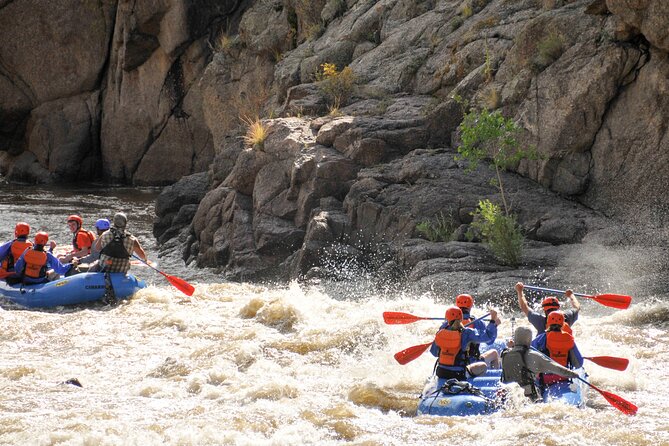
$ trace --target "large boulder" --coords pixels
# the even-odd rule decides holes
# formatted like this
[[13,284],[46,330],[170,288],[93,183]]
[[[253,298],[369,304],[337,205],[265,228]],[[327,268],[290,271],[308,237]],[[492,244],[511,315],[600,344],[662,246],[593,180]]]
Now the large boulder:
[[61,181],[76,181],[81,179],[94,178],[100,175],[101,169],[98,140],[95,136],[99,129],[100,121],[99,91],[91,93],[86,93],[76,96],[44,103],[32,110],[27,127],[27,151],[32,152],[36,157],[38,162]]
[[609,11],[614,14],[627,24],[637,29],[652,44],[664,52],[669,52],[669,8],[669,4],[663,0],[606,0],[606,4]]
[[202,112],[199,82],[206,67],[210,49],[205,36],[213,19],[228,10],[227,2],[173,0],[168,2],[145,2],[139,5],[129,2],[120,2],[116,20],[103,102],[103,116],[101,134],[104,173],[107,179],[142,184],[169,184],[190,173],[206,170],[214,155],[213,145]]
[[[92,178],[96,170],[91,168],[90,160],[98,153],[97,137],[99,126],[98,90],[108,56],[117,2],[94,2],[83,5],[78,2],[67,0],[48,2],[29,0],[20,2],[1,2],[0,7],[0,28],[2,32],[0,44],[0,149],[16,156],[26,149],[34,151],[36,142],[53,152],[54,161],[47,166],[42,155],[37,157],[43,168],[35,170],[36,177],[24,177],[31,171],[17,166],[13,173],[21,172],[24,181],[37,182],[62,180],[69,181],[81,175]],[[43,175],[45,169],[56,174]],[[57,116],[49,117],[51,109]],[[71,159],[76,151],[79,158]]]
[[154,221],[153,233],[159,242],[163,242],[179,233],[184,226],[190,225],[196,213],[198,205],[207,193],[209,185],[209,180],[206,171],[181,178],[179,181],[163,189],[156,200],[155,209],[156,217]]

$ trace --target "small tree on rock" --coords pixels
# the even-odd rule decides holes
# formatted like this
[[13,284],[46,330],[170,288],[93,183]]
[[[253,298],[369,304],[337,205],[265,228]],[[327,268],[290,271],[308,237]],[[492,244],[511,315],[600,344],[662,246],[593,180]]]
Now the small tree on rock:
[[[464,116],[459,128],[461,143],[457,149],[456,159],[468,161],[467,171],[472,172],[482,160],[489,159],[495,172],[495,178],[490,182],[499,189],[504,212],[488,200],[480,201],[474,216],[478,218],[474,226],[502,263],[515,265],[519,263],[522,246],[522,235],[514,217],[510,212],[501,172],[516,164],[523,159],[536,159],[535,149],[521,149],[517,136],[521,129],[511,118],[505,118],[499,110],[491,111],[484,109],[478,110],[471,108]],[[465,109],[467,105],[461,98],[455,98]]]

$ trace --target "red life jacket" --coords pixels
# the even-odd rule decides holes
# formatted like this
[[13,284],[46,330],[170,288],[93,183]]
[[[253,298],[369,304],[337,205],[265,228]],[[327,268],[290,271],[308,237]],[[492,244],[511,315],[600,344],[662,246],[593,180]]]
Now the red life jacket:
[[12,243],[9,252],[7,256],[3,261],[1,267],[5,270],[10,270],[14,268],[15,261],[21,256],[26,249],[32,248],[33,244],[31,241],[15,239]]
[[569,333],[563,331],[559,332],[551,331],[546,333],[546,348],[548,349],[550,357],[561,365],[567,367],[568,363],[569,353],[575,344],[573,336]]
[[447,329],[441,329],[436,335],[435,342],[440,349],[439,363],[442,365],[451,366],[455,365],[456,358],[461,348],[461,332]]
[[562,331],[567,333],[571,335],[573,335],[573,332],[569,324],[565,322],[562,327]]
[[41,278],[46,276],[46,267],[48,258],[46,253],[42,251],[38,251],[34,249],[31,249],[26,252],[24,256],[25,266],[24,271],[24,275],[31,278]]
[[96,239],[95,234],[94,235],[91,231],[85,230],[84,230],[80,228],[74,234],[73,241],[73,245],[74,251],[77,251],[84,248],[85,247],[80,247],[77,242],[78,237],[80,232],[81,233],[85,234],[85,236],[89,238],[90,242],[91,243],[87,246],[88,250],[89,255],[90,254],[91,248]]

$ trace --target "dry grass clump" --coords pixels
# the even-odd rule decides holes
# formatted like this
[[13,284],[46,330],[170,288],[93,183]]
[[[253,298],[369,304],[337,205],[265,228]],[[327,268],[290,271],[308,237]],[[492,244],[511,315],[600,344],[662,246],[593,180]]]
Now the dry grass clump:
[[250,117],[245,116],[240,118],[246,125],[246,132],[243,138],[244,141],[247,145],[259,150],[264,150],[264,141],[266,140],[268,133],[268,127],[258,116]]

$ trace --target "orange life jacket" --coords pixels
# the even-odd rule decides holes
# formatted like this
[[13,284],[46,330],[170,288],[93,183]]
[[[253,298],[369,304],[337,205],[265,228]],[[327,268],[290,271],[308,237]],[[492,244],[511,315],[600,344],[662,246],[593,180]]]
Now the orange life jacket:
[[546,347],[549,352],[550,358],[554,360],[565,367],[568,365],[569,351],[573,348],[575,344],[573,336],[571,334],[564,331],[558,332],[551,331],[551,332],[546,333]]
[[31,278],[40,278],[46,276],[46,267],[48,258],[46,253],[42,251],[38,251],[34,249],[30,249],[30,250],[26,252],[24,256],[25,266],[24,271],[24,275]]
[[567,333],[571,335],[573,335],[573,332],[569,324],[565,322],[562,327],[562,331]]
[[439,363],[443,365],[451,366],[455,365],[456,358],[461,348],[461,332],[447,329],[441,329],[436,335],[435,342],[440,349]]
[[94,243],[96,238],[94,233],[90,231],[82,229],[78,229],[74,234],[73,241],[73,247],[75,251],[77,251],[84,248],[79,246],[78,245],[77,241],[79,233],[82,233],[86,235],[89,239],[91,243],[88,247],[88,253],[90,253],[90,250]]
[[5,270],[9,270],[14,268],[15,261],[21,256],[26,249],[32,248],[33,244],[31,241],[15,239],[12,243],[10,250],[7,256],[3,261],[1,267]]

